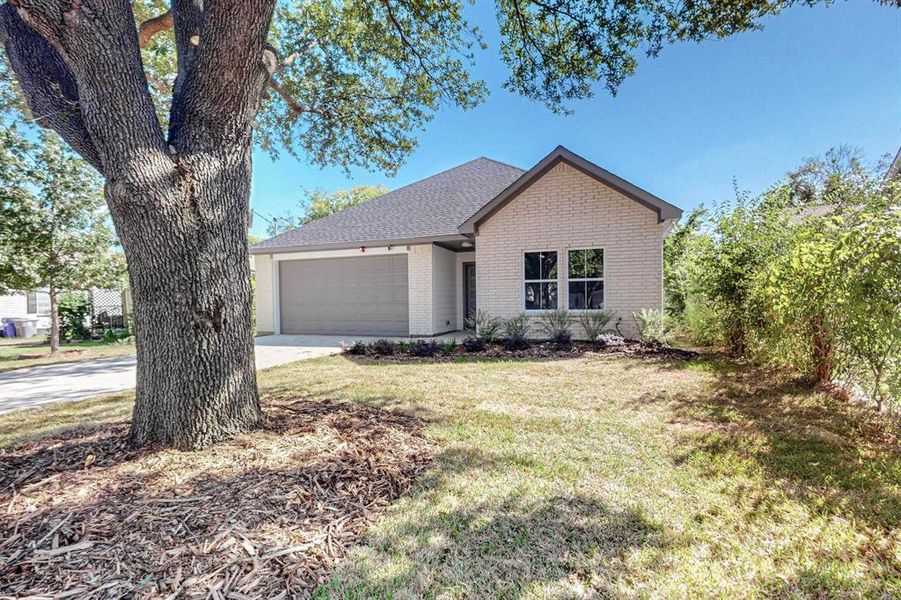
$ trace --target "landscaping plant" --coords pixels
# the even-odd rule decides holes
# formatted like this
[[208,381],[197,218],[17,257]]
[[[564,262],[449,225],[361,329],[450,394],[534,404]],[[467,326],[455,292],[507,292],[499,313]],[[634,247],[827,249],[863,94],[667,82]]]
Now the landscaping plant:
[[654,344],[662,344],[665,339],[664,316],[662,311],[655,309],[642,309],[641,311],[632,314],[638,326],[640,339],[644,342]]
[[492,317],[485,310],[477,309],[473,315],[466,319],[465,324],[466,329],[476,332],[477,336],[489,343],[496,340],[503,326],[503,320],[497,317]]
[[73,292],[65,292],[60,297],[58,309],[60,324],[60,338],[68,341],[89,339],[90,334],[89,329],[85,324],[89,311],[87,301],[83,293]]
[[582,328],[585,338],[591,342],[596,343],[608,324],[612,319],[613,314],[608,311],[585,311],[578,314],[578,320]]
[[367,352],[367,347],[366,343],[358,340],[357,339],[347,350],[348,353],[354,355],[365,355]]
[[397,344],[393,341],[382,337],[369,345],[369,351],[374,354],[379,355],[392,355],[396,352]]
[[529,319],[528,315],[522,313],[518,315],[507,319],[503,323],[503,330],[504,336],[503,345],[506,350],[512,351],[528,349],[530,345],[528,338],[529,326]]
[[462,344],[465,351],[472,353],[484,351],[486,348],[486,344],[483,338],[474,336],[470,336],[465,338]]
[[571,347],[572,338],[572,334],[569,328],[573,320],[571,314],[563,308],[543,313],[537,318],[537,327],[545,336],[549,340],[559,349]]
[[441,351],[446,355],[453,354],[457,346],[457,341],[452,339],[441,344]]
[[420,339],[412,342],[409,348],[409,354],[418,357],[434,357],[440,350],[438,343],[433,340],[426,340]]

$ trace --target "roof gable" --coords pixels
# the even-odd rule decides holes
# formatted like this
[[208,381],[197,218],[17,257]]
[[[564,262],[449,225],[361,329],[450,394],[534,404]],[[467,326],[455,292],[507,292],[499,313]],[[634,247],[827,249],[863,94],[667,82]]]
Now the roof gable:
[[630,199],[657,213],[659,221],[678,219],[682,214],[681,209],[638,187],[581,157],[562,146],[559,146],[500,193],[463,223],[459,229],[460,233],[473,234],[477,231],[478,225],[489,218],[546,174],[559,163],[563,162],[620,193]]

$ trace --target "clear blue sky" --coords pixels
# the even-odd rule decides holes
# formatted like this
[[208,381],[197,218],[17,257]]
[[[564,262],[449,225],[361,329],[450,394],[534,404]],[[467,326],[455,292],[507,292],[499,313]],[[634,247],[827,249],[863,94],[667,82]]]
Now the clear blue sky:
[[[497,29],[492,2],[479,2],[468,13],[485,34],[489,49],[478,56],[476,75],[487,81],[491,94],[486,102],[471,112],[444,107],[420,135],[420,146],[393,178],[356,169],[349,177],[339,168],[320,169],[286,156],[274,163],[261,152],[256,156],[251,206],[264,215],[295,209],[303,187],[334,189],[362,183],[384,183],[393,189],[482,155],[527,168],[560,143],[592,161],[686,210],[698,204],[732,199],[734,178],[742,189],[757,194],[807,157],[821,154],[831,147],[843,144],[858,146],[873,163],[886,153],[894,153],[901,143],[901,11],[864,0],[856,0],[827,7],[795,7],[765,22],[764,31],[745,33],[726,40],[666,47],[657,59],[641,59],[636,75],[626,80],[615,99],[600,88],[595,98],[571,105],[575,112],[568,116],[555,115],[541,105],[502,90],[506,71],[497,54]],[[266,222],[255,216],[253,233],[264,234]]]

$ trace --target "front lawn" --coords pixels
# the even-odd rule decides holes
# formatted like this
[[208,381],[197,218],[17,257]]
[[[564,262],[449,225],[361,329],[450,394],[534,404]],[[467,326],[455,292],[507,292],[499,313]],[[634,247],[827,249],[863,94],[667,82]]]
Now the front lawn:
[[[170,594],[172,580],[185,581],[191,563],[220,594],[229,581],[246,582],[245,596],[267,595],[308,567],[310,553],[318,559],[318,598],[419,597],[775,597],[896,596],[901,594],[901,457],[896,440],[866,414],[786,377],[712,359],[682,362],[612,356],[561,360],[521,361],[468,360],[459,362],[387,364],[336,356],[263,371],[260,384],[269,413],[281,422],[290,411],[308,411],[324,402],[402,414],[423,423],[433,462],[386,512],[374,512],[360,542],[342,547],[314,546],[273,557],[277,546],[239,550],[243,558],[216,568],[188,555],[210,543],[197,519],[205,497],[218,494],[216,486],[197,487],[198,470],[209,460],[210,476],[242,502],[245,484],[285,509],[242,510],[220,524],[218,505],[209,509],[216,532],[240,528],[247,540],[277,540],[276,529],[309,527],[310,517],[287,523],[284,511],[309,510],[319,484],[295,479],[299,472],[336,470],[335,453],[384,448],[400,454],[419,433],[395,431],[384,442],[361,446],[330,421],[316,420],[289,430],[296,441],[323,454],[319,464],[307,452],[295,468],[271,433],[255,433],[197,456],[166,452],[104,463],[103,446],[80,441],[94,466],[53,475],[55,485],[71,498],[90,497],[58,508],[59,519],[75,511],[62,530],[85,517],[85,528],[72,531],[98,541],[98,556],[115,527],[92,533],[89,517],[120,512],[102,501],[105,468],[118,486],[138,478],[153,488],[152,498],[142,491],[136,521],[146,520],[155,539],[165,531],[172,551],[155,559],[142,583],[161,581],[160,597]],[[33,429],[45,434],[79,424],[121,420],[128,413],[130,394],[0,416],[0,444],[17,444]],[[45,507],[40,483],[17,484],[16,499],[0,491],[7,512],[0,519],[0,580],[11,579],[2,562],[20,542],[2,542],[20,519],[17,531],[46,534],[55,522],[34,526]],[[106,568],[131,575],[139,571],[135,564],[87,563],[73,559],[69,581],[90,580],[84,569]],[[324,529],[322,545],[341,539],[343,519],[353,519],[339,509]],[[334,491],[375,477],[379,469],[334,486]],[[49,453],[74,454],[64,434]],[[354,415],[350,431],[369,432],[368,420]],[[272,481],[287,481],[297,490],[271,492]],[[266,471],[259,462],[268,451],[280,458]],[[224,472],[217,455],[242,457]],[[8,446],[6,460],[27,452]],[[189,506],[180,509],[177,497],[187,493]],[[164,509],[144,509],[157,498]],[[121,429],[102,429],[114,437]]]
[[31,339],[9,338],[0,338],[0,372],[35,366],[128,355],[135,353],[135,345],[127,343],[110,343],[102,341],[80,341],[68,343],[61,343],[59,351],[56,356],[51,356],[49,343],[44,337]]

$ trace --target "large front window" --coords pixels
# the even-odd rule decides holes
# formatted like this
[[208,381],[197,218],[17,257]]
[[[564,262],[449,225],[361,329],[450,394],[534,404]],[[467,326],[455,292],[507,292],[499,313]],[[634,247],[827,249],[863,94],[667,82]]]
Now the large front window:
[[604,253],[602,249],[580,249],[578,250],[570,250],[568,254],[568,302],[570,310],[599,310],[604,308]]
[[557,308],[557,300],[558,296],[557,283],[558,270],[557,265],[557,251],[543,251],[541,252],[528,252],[524,253],[525,310],[552,310]]

